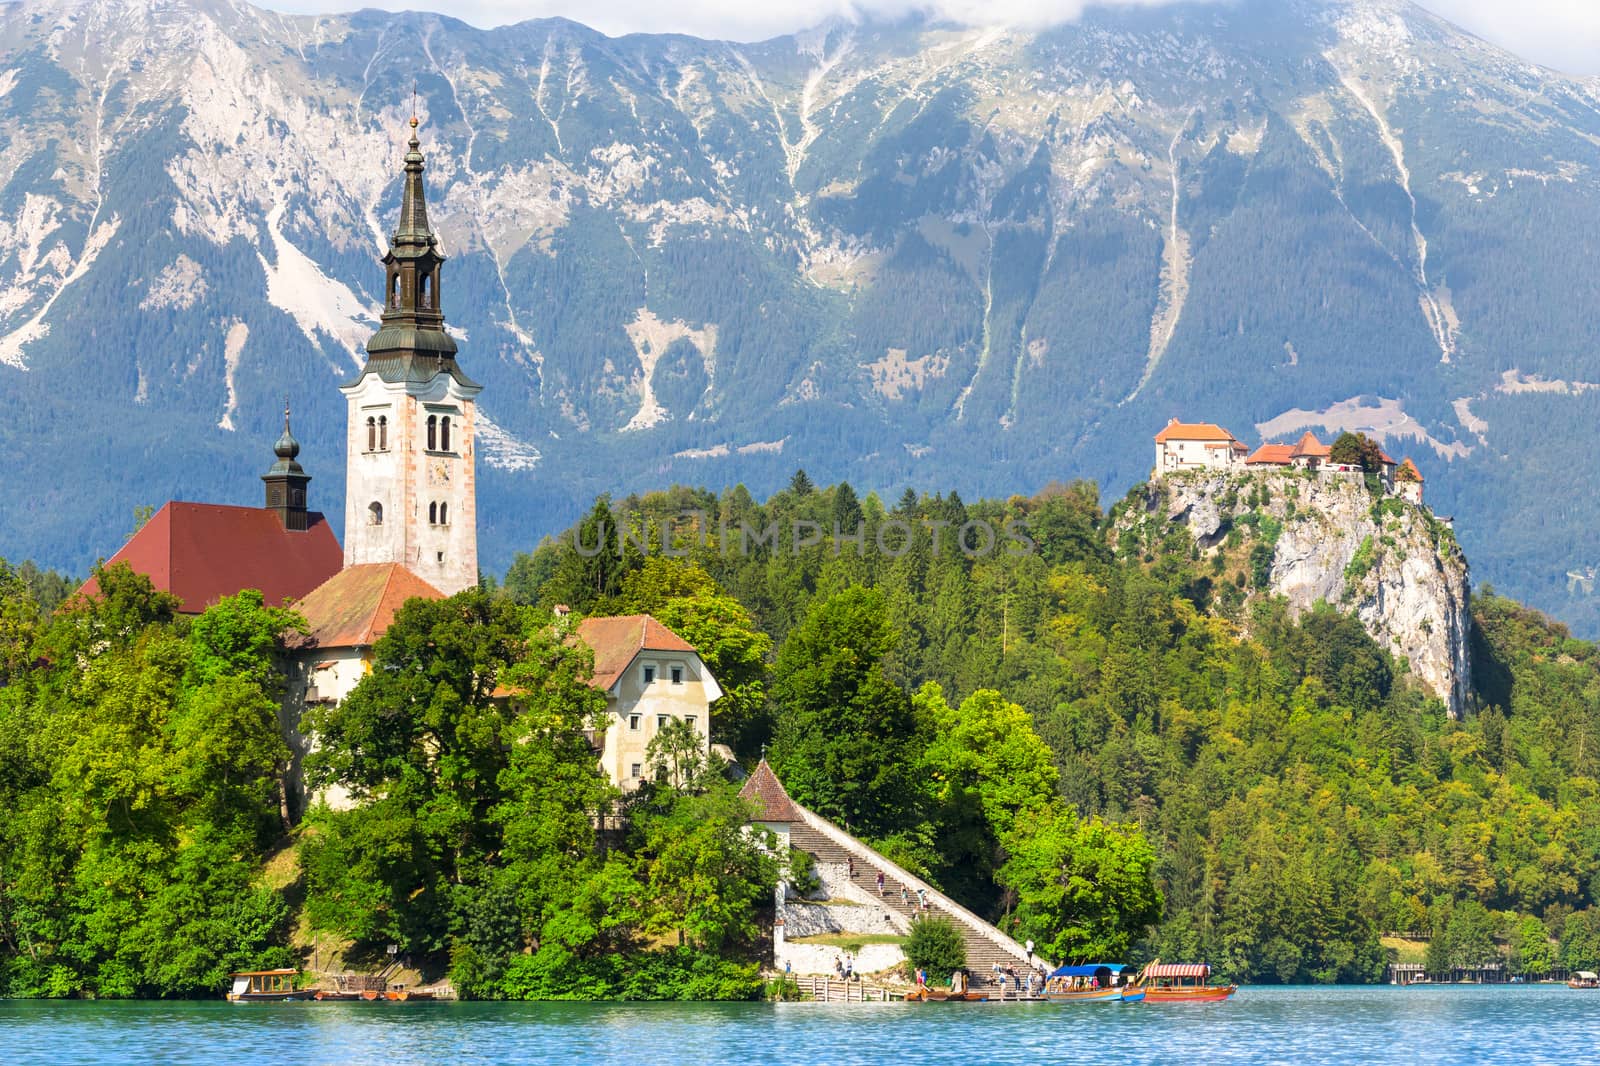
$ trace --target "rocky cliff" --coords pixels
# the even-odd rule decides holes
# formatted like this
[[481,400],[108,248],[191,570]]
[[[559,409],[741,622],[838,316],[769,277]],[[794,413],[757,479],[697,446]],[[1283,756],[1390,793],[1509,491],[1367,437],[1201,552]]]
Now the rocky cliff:
[[1470,675],[1468,641],[1470,621],[1468,565],[1450,527],[1426,508],[1395,498],[1357,474],[1274,471],[1243,473],[1189,472],[1168,476],[1134,493],[1136,505],[1118,524],[1122,535],[1161,536],[1175,525],[1185,527],[1199,549],[1219,560],[1236,559],[1250,597],[1283,596],[1296,614],[1322,601],[1358,617],[1376,640],[1410,662],[1412,673],[1444,701],[1451,716],[1459,717],[1466,705]]

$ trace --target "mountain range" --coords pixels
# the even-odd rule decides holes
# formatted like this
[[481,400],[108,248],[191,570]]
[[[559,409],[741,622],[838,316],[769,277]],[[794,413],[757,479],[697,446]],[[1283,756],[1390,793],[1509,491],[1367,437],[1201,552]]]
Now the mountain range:
[[1600,83],[1532,66],[1401,0],[1265,0],[1092,10],[1078,21],[1043,29],[971,28],[929,21],[838,23],[752,45],[648,34],[611,39],[567,20],[541,20],[485,31],[434,13],[287,16],[230,0],[23,0],[0,9],[0,485],[0,554],[78,571],[119,547],[136,507],[175,498],[255,503],[287,396],[316,508],[342,515],[344,408],[335,387],[358,367],[382,297],[378,259],[396,214],[407,117],[421,117],[433,221],[448,255],[441,295],[468,373],[483,384],[479,487],[481,555],[490,572],[572,520],[593,498],[685,483],[772,490],[796,469],[888,494],[913,486],[995,496],[1087,476],[1117,495],[1149,473],[1151,435],[1171,417],[1220,422],[1248,443],[1360,427],[1421,466],[1434,510],[1453,515],[1476,579],[1600,633],[1600,467],[1584,458],[1599,412]]

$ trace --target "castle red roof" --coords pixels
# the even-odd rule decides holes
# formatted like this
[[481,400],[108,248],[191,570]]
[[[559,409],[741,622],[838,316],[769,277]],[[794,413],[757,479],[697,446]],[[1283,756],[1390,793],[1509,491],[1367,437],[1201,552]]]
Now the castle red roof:
[[577,636],[593,650],[595,664],[592,685],[608,691],[640,652],[646,650],[660,651],[695,652],[693,646],[648,614],[585,618],[577,627]]
[[1292,464],[1294,456],[1294,447],[1287,444],[1263,444],[1245,460],[1246,465],[1270,465],[1287,466]]
[[803,820],[801,814],[768,764],[764,757],[739,792],[740,798],[754,804],[760,821],[795,823]]
[[1294,446],[1292,452],[1293,458],[1313,458],[1324,459],[1328,458],[1331,452],[1331,447],[1320,442],[1313,433],[1307,431]]
[[1214,441],[1226,444],[1236,440],[1231,433],[1218,425],[1209,423],[1183,423],[1174,418],[1154,438],[1156,443],[1163,443],[1170,440]]
[[370,647],[386,632],[402,604],[413,598],[436,600],[445,598],[443,593],[399,563],[354,565],[339,572],[305,596],[294,606],[307,620],[309,632],[304,645],[328,648]]
[[[221,599],[247,589],[259,589],[268,605],[278,606],[302,597],[340,570],[343,560],[342,549],[322,513],[310,513],[307,531],[286,531],[275,512],[264,508],[170,501],[152,516],[106,564],[126,563],[130,568],[149,577],[156,587],[181,598],[183,614],[198,614]],[[98,595],[98,584],[92,577],[79,591],[86,596]]]

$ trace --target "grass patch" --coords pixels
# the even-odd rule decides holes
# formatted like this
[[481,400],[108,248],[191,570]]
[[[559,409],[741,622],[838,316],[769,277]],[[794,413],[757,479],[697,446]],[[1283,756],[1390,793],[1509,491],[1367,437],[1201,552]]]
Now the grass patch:
[[1398,963],[1426,963],[1427,942],[1394,937],[1382,937],[1380,943],[1384,949],[1394,952],[1394,961]]
[[802,944],[814,944],[839,948],[853,953],[859,951],[861,947],[871,944],[886,944],[903,945],[907,938],[901,935],[889,934],[847,933],[829,933],[797,938],[790,942]]

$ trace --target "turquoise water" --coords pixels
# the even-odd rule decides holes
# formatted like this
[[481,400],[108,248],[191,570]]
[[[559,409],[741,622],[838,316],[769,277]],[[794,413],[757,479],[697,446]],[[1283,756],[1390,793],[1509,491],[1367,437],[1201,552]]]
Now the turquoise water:
[[1226,1005],[1194,1005],[618,1004],[297,1004],[0,1002],[0,1063],[269,1063],[280,1066],[520,1063],[753,1064],[770,1062],[925,1066],[994,1063],[1226,1063],[1579,1064],[1600,1062],[1600,992],[1514,986],[1495,988],[1248,988]]

